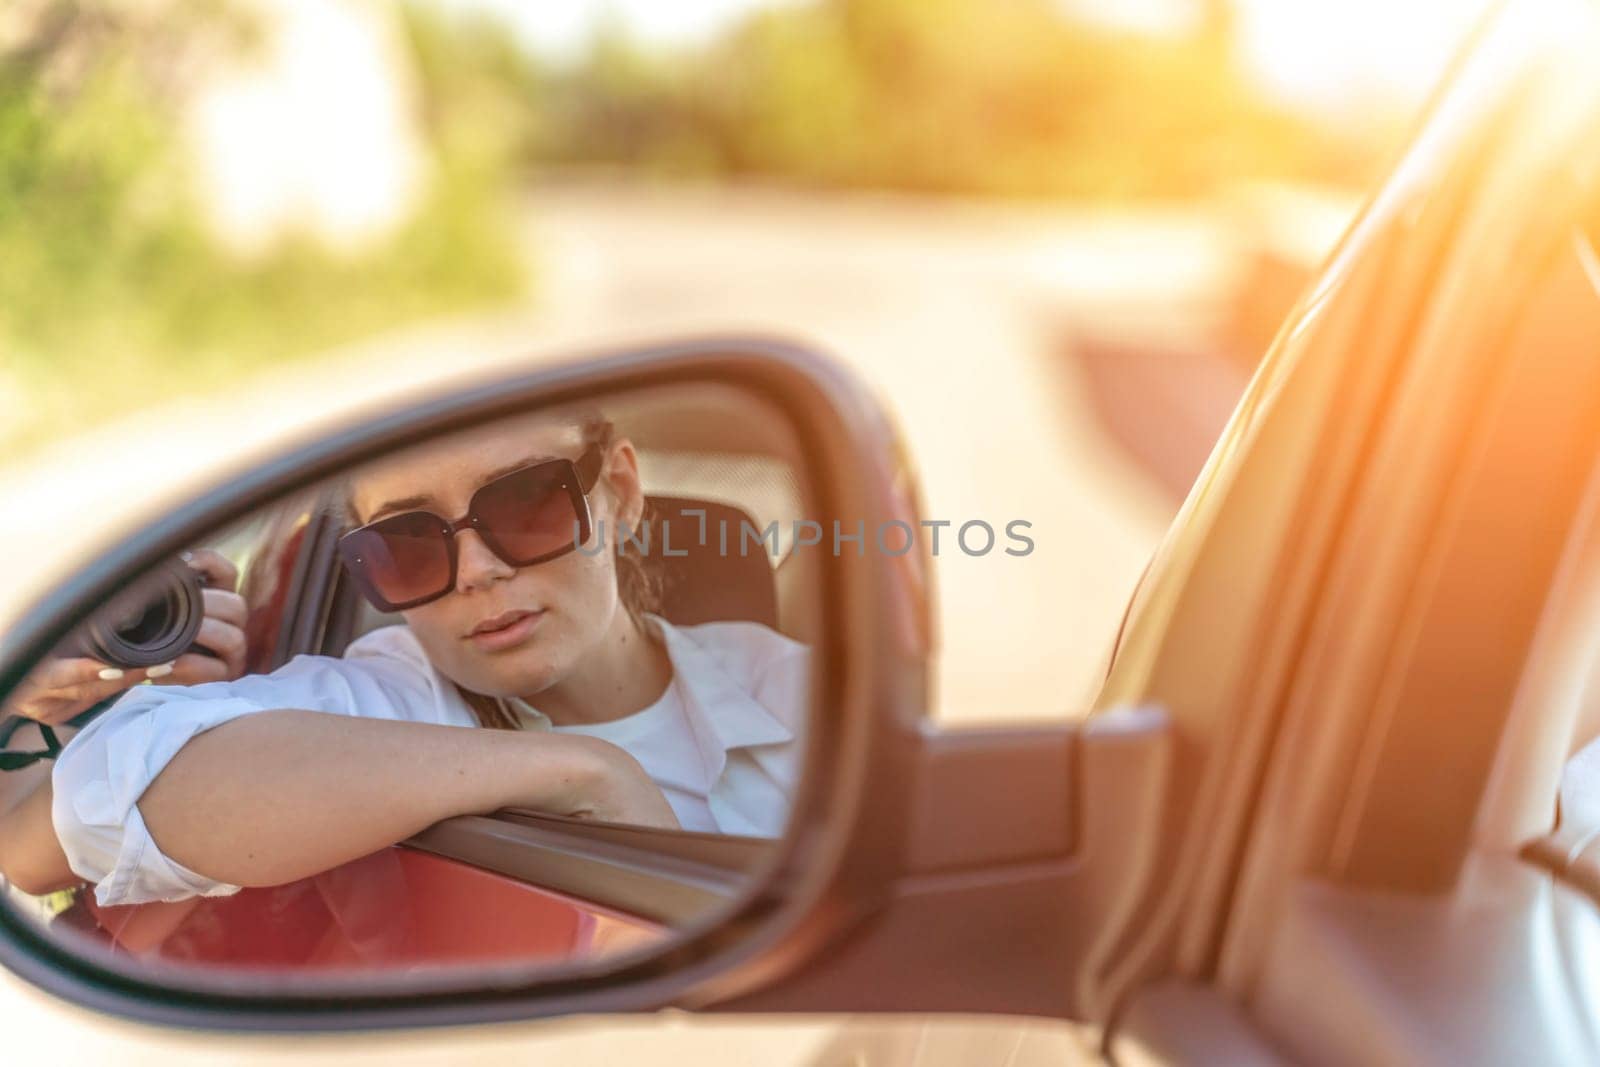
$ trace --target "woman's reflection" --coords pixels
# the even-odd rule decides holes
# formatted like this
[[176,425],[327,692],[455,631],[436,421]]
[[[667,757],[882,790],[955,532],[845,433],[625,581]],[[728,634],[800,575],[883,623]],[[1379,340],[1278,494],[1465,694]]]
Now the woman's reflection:
[[[657,592],[649,553],[619,550],[618,531],[639,528],[646,504],[634,446],[595,411],[571,411],[503,425],[389,459],[353,480],[345,504],[355,528],[339,544],[345,566],[370,601],[405,618],[355,640],[342,658],[301,655],[273,673],[191,686],[143,686],[128,693],[70,742],[55,764],[51,807],[24,805],[0,831],[8,841],[49,841],[50,856],[28,856],[30,892],[87,879],[100,906],[231,894],[243,886],[279,885],[329,870],[402,840],[443,818],[510,807],[651,826],[770,836],[782,831],[797,771],[808,675],[807,648],[754,621],[675,626],[655,613]],[[55,835],[18,825],[49,815]]]

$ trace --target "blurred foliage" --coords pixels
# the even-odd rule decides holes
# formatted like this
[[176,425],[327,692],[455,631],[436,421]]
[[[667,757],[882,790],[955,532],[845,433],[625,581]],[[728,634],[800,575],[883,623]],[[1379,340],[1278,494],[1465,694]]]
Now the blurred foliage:
[[[68,2],[39,3],[0,51],[0,369],[0,455],[94,424],[129,406],[218,386],[252,367],[321,349],[402,322],[515,296],[524,284],[507,212],[505,159],[461,141],[448,121],[452,108],[474,106],[438,70],[421,61],[420,95],[436,137],[431,184],[415,213],[379,246],[350,257],[333,253],[307,234],[287,233],[266,255],[233,256],[204,227],[188,178],[179,133],[181,103],[200,64],[221,54],[232,62],[248,62],[263,29],[220,0],[153,5]],[[420,52],[440,46],[424,28],[407,36]]]
[[505,25],[492,15],[467,12],[447,14],[418,0],[400,6],[416,73],[423,91],[419,103],[422,122],[439,155],[463,169],[486,175],[499,175],[518,158],[535,133],[542,71]]
[[405,322],[514,297],[525,290],[512,201],[516,177],[538,167],[603,166],[659,177],[766,178],[818,186],[989,196],[1116,199],[1200,197],[1247,178],[1365,179],[1370,160],[1353,144],[1263,103],[1235,61],[1227,0],[1211,0],[1194,32],[1161,36],[1119,32],[1073,20],[1055,0],[821,0],[757,10],[708,45],[680,51],[646,49],[614,22],[603,25],[580,60],[556,67],[533,60],[502,23],[413,0],[398,7],[414,70],[420,121],[434,156],[432,185],[415,214],[379,247],[352,258],[334,254],[305,234],[287,233],[268,254],[242,258],[222,249],[202,224],[178,134],[184,99],[204,61],[246,64],[264,36],[238,0],[11,0],[0,12],[0,456],[174,391],[204,391],[242,372]]
[[1165,36],[1119,32],[1072,20],[1053,0],[819,0],[758,11],[709,47],[684,54],[651,55],[613,26],[599,32],[581,64],[546,77],[544,126],[529,138],[528,159],[547,164],[608,164],[677,175],[770,176],[816,185],[1018,197],[1195,197],[1246,178],[1348,178],[1360,170],[1350,146],[1263,102],[1235,61],[1226,2],[1213,3],[1192,33]]

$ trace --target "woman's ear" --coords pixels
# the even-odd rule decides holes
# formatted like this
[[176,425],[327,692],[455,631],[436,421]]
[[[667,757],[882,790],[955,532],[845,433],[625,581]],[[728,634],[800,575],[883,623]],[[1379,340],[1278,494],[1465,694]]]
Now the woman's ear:
[[619,438],[612,445],[600,479],[608,487],[613,503],[612,523],[619,529],[636,530],[644,509],[644,493],[639,471],[637,454],[629,438]]

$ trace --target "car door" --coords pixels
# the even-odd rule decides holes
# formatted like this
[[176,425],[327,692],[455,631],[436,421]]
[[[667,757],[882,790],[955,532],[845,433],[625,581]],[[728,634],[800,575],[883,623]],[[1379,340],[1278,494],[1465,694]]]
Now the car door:
[[[1033,976],[1027,989],[1053,982],[1054,1014],[1107,1021],[1106,1042],[1121,1057],[1179,1062],[1591,1062],[1599,999],[1582,954],[1594,939],[1592,821],[1568,793],[1558,821],[1559,766],[1594,715],[1578,698],[1595,664],[1593,486],[1600,439],[1593,161],[1597,90],[1584,49],[1596,39],[1593,11],[1559,3],[1492,24],[1389,183],[1369,206],[1279,336],[1140,586],[1086,734],[1147,707],[1168,716],[1167,769],[1153,803],[1131,895],[1067,941],[1078,898],[1009,943],[1047,946],[1041,953],[994,950],[1002,926],[985,928],[981,961],[940,961],[982,987],[963,1003],[989,1003],[1000,966],[1073,970]],[[891,946],[872,965],[914,985],[899,955]],[[1028,1011],[1020,996],[997,1010]]]
[[[1257,773],[1209,794],[1201,815],[1238,827],[1170,867],[1166,905],[1123,967],[1137,978],[1116,1039],[1123,1050],[1185,1059],[1205,1054],[1208,1035],[1261,1035],[1276,1052],[1299,1062],[1592,1062],[1598,1002],[1586,956],[1599,915],[1581,867],[1586,825],[1572,802],[1557,805],[1562,760],[1583,742],[1584,688],[1594,666],[1593,499],[1600,440],[1600,316],[1593,242],[1596,83],[1581,50],[1594,42],[1593,12],[1554,4],[1492,26],[1413,149],[1280,340],[1278,353],[1334,348],[1352,392],[1328,391],[1339,417],[1325,424],[1328,462],[1301,470],[1306,480],[1340,487],[1341,501],[1301,512],[1293,557],[1267,555],[1254,562],[1294,577],[1296,611],[1276,613],[1251,646],[1216,696],[1254,711],[1231,745],[1259,762]],[[1214,903],[1209,919],[1189,908],[1197,897]]]

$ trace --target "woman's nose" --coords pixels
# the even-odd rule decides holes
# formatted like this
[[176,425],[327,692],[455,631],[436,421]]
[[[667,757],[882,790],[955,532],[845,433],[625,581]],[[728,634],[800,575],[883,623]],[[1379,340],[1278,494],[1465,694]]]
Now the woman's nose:
[[508,578],[515,573],[515,568],[506,563],[493,553],[475,530],[467,529],[457,534],[457,548],[458,556],[456,590],[460,592],[484,588],[496,581]]

